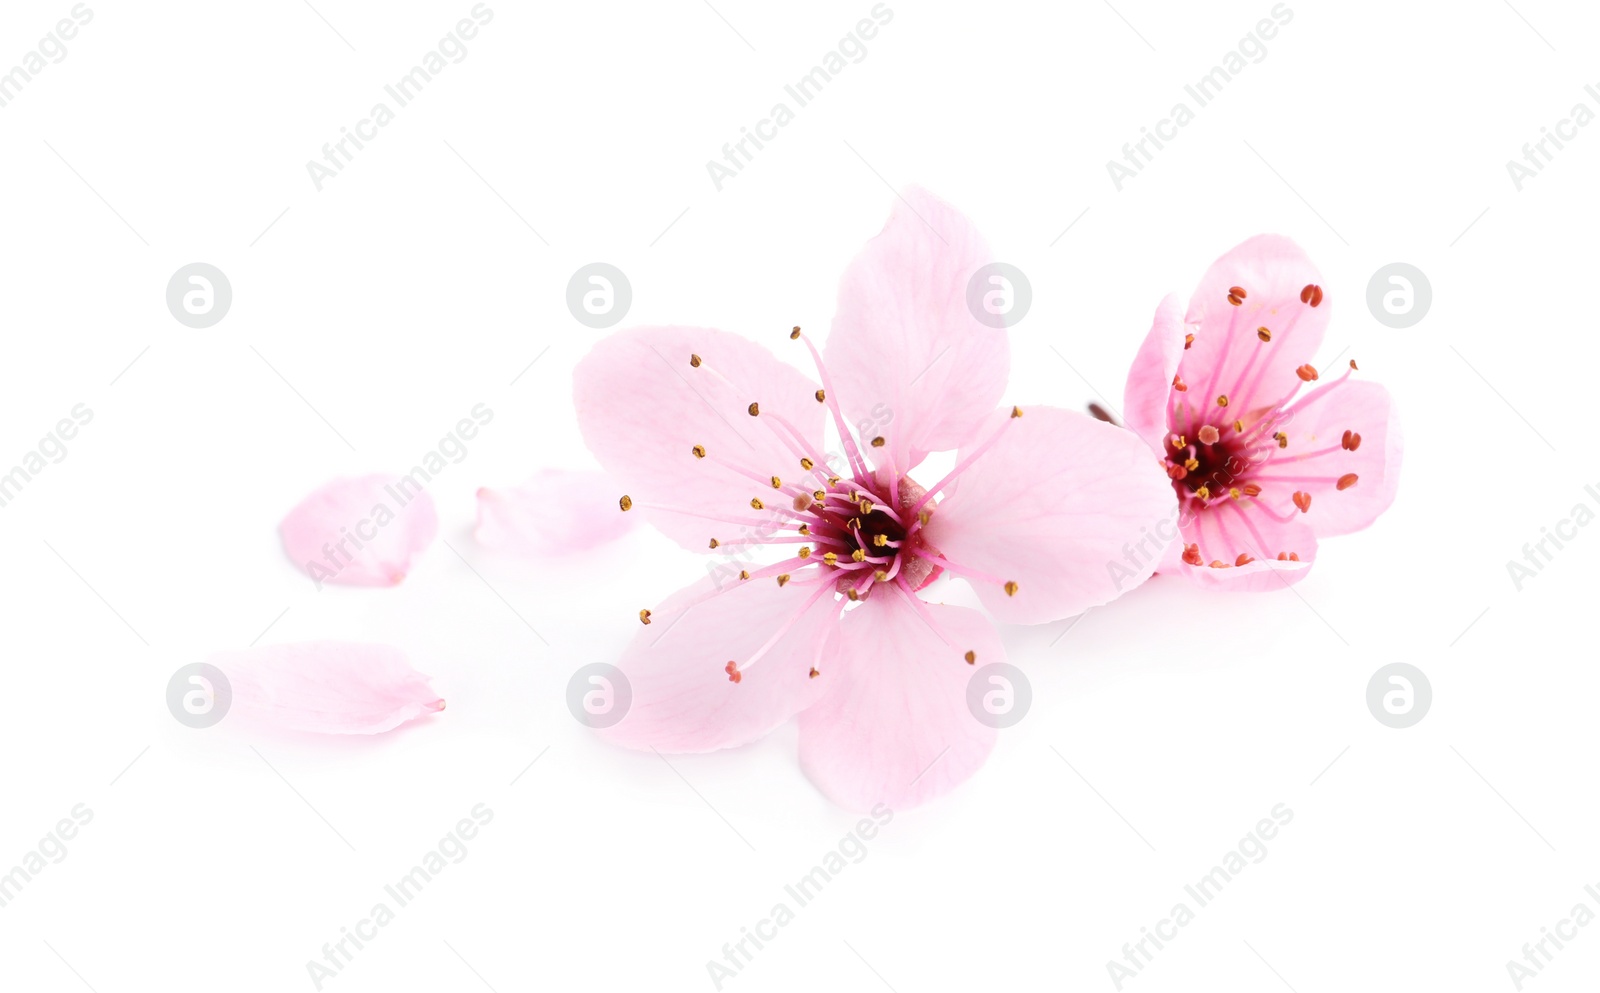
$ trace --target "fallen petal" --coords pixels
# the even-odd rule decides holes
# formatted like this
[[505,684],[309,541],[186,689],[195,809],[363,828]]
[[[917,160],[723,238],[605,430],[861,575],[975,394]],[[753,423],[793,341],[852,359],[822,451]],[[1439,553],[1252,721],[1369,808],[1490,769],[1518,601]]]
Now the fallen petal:
[[621,486],[605,472],[548,468],[539,470],[527,481],[511,489],[478,489],[478,513],[474,536],[481,545],[523,555],[543,557],[576,553],[600,547],[631,531],[641,519],[637,514],[618,513],[616,499]]
[[406,477],[373,475],[334,479],[306,497],[280,523],[280,533],[289,558],[315,581],[319,590],[324,583],[364,586],[395,586],[404,579],[415,557],[429,546],[437,533],[437,517],[432,498]]
[[233,691],[230,718],[277,729],[328,734],[379,734],[444,708],[445,703],[429,685],[429,677],[413,669],[400,649],[381,644],[322,641],[268,646],[215,654],[208,661],[225,672]]

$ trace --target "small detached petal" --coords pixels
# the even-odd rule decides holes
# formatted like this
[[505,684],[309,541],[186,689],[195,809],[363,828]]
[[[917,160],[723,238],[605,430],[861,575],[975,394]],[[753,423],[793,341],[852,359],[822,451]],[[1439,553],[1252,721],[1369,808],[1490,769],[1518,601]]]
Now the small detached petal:
[[232,690],[230,717],[251,725],[298,732],[356,735],[379,734],[445,708],[445,702],[429,685],[429,677],[413,669],[400,649],[381,644],[320,641],[267,646],[212,655],[207,661],[225,672]]
[[324,583],[361,586],[395,586],[405,578],[415,558],[428,548],[437,534],[437,514],[431,497],[409,477],[370,475],[361,477],[334,479],[310,494],[281,521],[280,532],[287,556],[321,588]]
[[507,489],[480,488],[477,493],[477,522],[473,535],[481,545],[528,557],[550,557],[589,551],[609,543],[634,529],[640,517],[618,512],[616,500],[618,485],[606,472],[544,468],[516,487]]

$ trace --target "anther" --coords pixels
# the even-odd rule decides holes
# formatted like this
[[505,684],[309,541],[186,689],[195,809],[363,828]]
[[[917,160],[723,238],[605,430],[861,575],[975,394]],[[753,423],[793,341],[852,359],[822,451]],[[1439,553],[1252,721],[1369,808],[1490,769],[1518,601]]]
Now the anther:
[[873,536],[873,545],[877,547],[883,547],[887,546],[889,540],[886,534],[879,533]]
[[826,395],[824,389],[818,389],[814,395],[817,402],[822,403],[826,401]]
[[1240,553],[1237,558],[1234,564],[1237,567],[1241,567],[1254,561],[1254,558],[1245,553]]
[[874,577],[875,581],[882,582],[887,581],[888,577],[888,574],[886,570],[879,569],[874,571]]
[[1229,289],[1227,298],[1228,302],[1235,306],[1239,306],[1247,296],[1246,292],[1242,287],[1234,286]]
[[1250,483],[1243,486],[1243,491],[1246,496],[1255,497],[1261,493],[1261,488],[1258,484]]
[[826,563],[831,566],[837,564],[838,556],[835,552],[830,551],[823,554],[823,558]]
[[691,450],[693,455],[698,459],[702,459],[706,457],[706,451],[704,447],[700,445],[695,445]]
[[736,684],[742,681],[742,676],[735,661],[729,661],[726,665],[724,670],[728,675],[730,681]]
[[1192,334],[1186,334],[1185,339],[1185,350],[1191,348],[1196,336]]
[[800,338],[801,334],[801,328],[798,326],[794,326],[790,334],[791,340],[796,340]]
[[1208,486],[1203,485],[1195,491],[1195,496],[1202,501],[1208,501],[1212,497]]
[[772,476],[770,479],[770,483],[773,489],[780,489],[782,485],[781,479],[777,476]]
[[648,609],[641,609],[639,612],[639,617],[642,624],[647,625],[651,623],[650,619],[652,612]]
[[1270,342],[1273,333],[1267,327],[1263,326],[1258,328],[1257,333],[1258,338],[1263,342]]
[[970,665],[975,664],[976,656],[975,652],[969,649],[964,656],[966,662]]
[[1219,395],[1216,400],[1217,405],[1224,408],[1228,406],[1229,400],[1226,395]]
[[798,552],[798,557],[802,559],[808,559],[812,553],[812,548],[809,546],[802,546]]
[[1273,437],[1277,441],[1279,449],[1286,449],[1288,445],[1288,437],[1284,432],[1280,431],[1274,433]]
[[1340,477],[1336,484],[1336,489],[1342,491],[1355,485],[1358,481],[1358,475],[1354,473],[1349,473]]
[[691,367],[698,368],[702,362],[701,357],[696,354],[691,354],[690,363]]
[[1323,292],[1320,286],[1313,284],[1308,284],[1302,290],[1300,296],[1302,302],[1308,304],[1313,307],[1319,306],[1323,298]]
[[1232,499],[1237,500],[1241,497],[1242,492],[1239,488],[1235,487],[1229,489],[1229,494]]
[[1359,448],[1361,441],[1361,434],[1347,430],[1343,432],[1342,441],[1342,446],[1345,450],[1354,451]]
[[714,537],[710,539],[708,548],[715,549],[720,545],[719,541]]
[[1177,435],[1169,441],[1175,449],[1183,449],[1187,444],[1185,436],[1181,435]]
[[1228,564],[1220,560],[1214,560],[1209,563],[1209,567],[1216,569],[1225,568],[1229,567]]
[[780,574],[776,577],[777,585],[780,587],[784,586],[791,578],[790,574]]
[[875,436],[870,443],[873,448],[880,448],[884,446],[886,440],[881,436]]
[[1187,471],[1197,471],[1200,464],[1197,458],[1191,457],[1184,461],[1183,468]]
[[865,549],[857,548],[852,553],[852,560],[858,563],[863,562],[866,557]]
[[747,570],[741,570],[739,577],[742,580],[747,580],[751,577]]
[[1018,406],[1013,406],[1011,414],[1011,418],[1019,418],[1023,416],[1023,410]]
[[1317,370],[1309,364],[1301,365],[1296,371],[1299,378],[1307,382],[1318,380],[1319,376]]
[[1186,392],[1188,387],[1183,381],[1181,376],[1175,375],[1173,381],[1173,389],[1179,392]]
[[818,669],[811,667],[809,671],[809,678],[816,678],[820,674]]
[[1354,359],[1349,360],[1349,365],[1351,369],[1355,371],[1359,371],[1359,368]]
[[1198,567],[1202,564],[1202,560],[1198,550],[1198,544],[1189,544],[1185,546],[1182,558],[1185,563],[1189,565]]
[[1236,419],[1233,425],[1236,433],[1243,433],[1245,429],[1242,420]]
[[814,463],[808,458],[802,457],[800,463],[803,470],[809,471],[814,468]]
[[1014,596],[1019,588],[1017,583],[1013,581],[1007,581],[1004,586],[1005,591],[1008,596]]
[[847,589],[847,598],[852,601],[858,601],[860,598],[859,593],[853,588]]
[[1292,498],[1295,505],[1302,513],[1308,512],[1312,502],[1312,498],[1310,494],[1304,491],[1296,491]]
[[826,497],[826,491],[822,490],[817,490],[812,492],[812,499],[816,502],[823,502]]
[[752,402],[747,409],[750,416],[759,416],[759,404],[756,402]]
[[752,498],[750,502],[751,507],[756,510],[760,510],[764,509],[764,503],[758,498]]
[[801,524],[798,529],[798,533],[802,535],[810,535],[809,524]]
[[631,497],[627,495],[623,495],[619,501],[619,506],[623,512],[627,512],[632,508],[633,504]]

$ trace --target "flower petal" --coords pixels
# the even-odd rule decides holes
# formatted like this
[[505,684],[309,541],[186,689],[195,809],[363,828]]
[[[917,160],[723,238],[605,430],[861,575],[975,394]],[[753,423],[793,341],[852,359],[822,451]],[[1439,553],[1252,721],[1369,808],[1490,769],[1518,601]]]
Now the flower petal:
[[[815,400],[816,385],[764,348],[735,334],[697,327],[649,327],[621,331],[598,343],[574,370],[574,393],[580,429],[588,446],[619,486],[610,503],[627,493],[649,521],[690,550],[705,550],[712,535],[727,535],[740,525],[726,522],[760,519],[749,503],[753,497],[774,497],[768,477],[799,479],[802,475],[795,443],[786,440],[779,419],[796,428],[814,462],[821,447],[824,406]],[[759,404],[759,417],[749,414],[751,404]],[[697,458],[696,445],[707,454]]]
[[477,491],[477,523],[473,533],[479,544],[530,557],[558,556],[590,550],[606,544],[629,532],[639,521],[638,515],[618,513],[618,484],[604,472],[544,468],[515,488],[500,490],[483,487]]
[[924,191],[912,188],[896,203],[886,226],[849,265],[841,280],[836,311],[824,356],[842,408],[853,425],[870,425],[868,439],[881,434],[889,442],[885,450],[901,472],[912,467],[928,452],[954,449],[967,441],[971,427],[1000,401],[1009,373],[1009,346],[1006,331],[989,327],[975,319],[967,303],[968,283],[978,268],[995,260],[983,240],[963,214]]
[[378,734],[444,708],[444,701],[429,687],[429,677],[414,670],[399,649],[380,644],[321,641],[269,646],[215,654],[207,661],[224,671],[233,690],[229,717],[274,729],[331,734]]
[[[1042,623],[1068,617],[1111,600],[1146,581],[1159,563],[1166,545],[1176,536],[1176,506],[1170,482],[1146,444],[1131,431],[1059,408],[1028,407],[1024,416],[1007,421],[1008,413],[1000,412],[985,421],[985,438],[1003,430],[997,442],[964,470],[934,509],[927,527],[927,540],[961,571],[964,566],[999,582],[972,582],[983,604],[1003,623]],[[1016,594],[1008,595],[999,583],[1016,582]]]
[[[741,745],[761,737],[816,700],[826,683],[809,675],[821,656],[826,638],[837,631],[839,607],[831,590],[808,606],[818,587],[796,583],[780,586],[772,580],[723,580],[735,584],[719,595],[682,607],[719,590],[716,580],[707,577],[679,591],[653,612],[652,622],[638,631],[617,664],[631,686],[631,705],[622,721],[598,732],[611,741],[630,748],[682,752],[702,752]],[[733,683],[724,666],[733,660],[743,668],[738,684]],[[770,651],[751,664],[754,653],[782,632]]]
[[[967,687],[976,669],[963,660],[963,651],[972,650],[981,664],[1006,661],[1003,645],[993,625],[976,610],[939,604],[925,604],[932,627],[903,596],[882,588],[867,601],[844,615],[836,648],[821,667],[830,692],[800,716],[800,761],[808,777],[835,803],[853,810],[867,810],[882,802],[894,810],[915,806],[945,793],[966,780],[985,762],[996,740],[996,729],[978,721],[967,706]],[[955,642],[954,648],[935,633],[934,626]]]
[[323,582],[362,586],[394,586],[404,579],[415,557],[429,546],[437,533],[437,516],[431,496],[409,476],[368,475],[363,477],[334,479],[307,496],[280,523],[280,533],[287,556],[321,586]]
[[1168,410],[1174,379],[1184,355],[1186,329],[1182,307],[1177,295],[1171,294],[1164,299],[1157,310],[1150,330],[1130,370],[1125,389],[1123,414],[1128,428],[1140,436],[1154,449],[1161,450],[1168,430]]
[[[1220,396],[1227,395],[1230,409],[1247,412],[1284,400],[1300,383],[1296,368],[1310,362],[1321,343],[1333,306],[1320,289],[1321,275],[1298,245],[1284,236],[1265,234],[1253,237],[1222,256],[1210,267],[1191,301],[1186,321],[1194,327],[1195,340],[1184,356],[1178,371],[1188,388],[1184,398],[1209,415]],[[1303,302],[1308,287],[1318,287],[1315,295]],[[1231,292],[1237,288],[1246,291],[1242,298]]]
[[[1298,582],[1308,573],[1317,555],[1318,539],[1304,521],[1293,517],[1277,518],[1260,504],[1227,500],[1219,501],[1181,524],[1180,552],[1192,546],[1200,565],[1186,562],[1179,567],[1187,578],[1202,585],[1234,592],[1273,592]],[[1296,561],[1277,558],[1291,553],[1297,556]],[[1249,559],[1240,565],[1241,554]]]
[[[1358,531],[1370,525],[1395,500],[1404,448],[1402,429],[1389,392],[1380,384],[1347,379],[1330,383],[1296,401],[1288,410],[1284,429],[1289,445],[1251,477],[1264,488],[1260,499],[1283,515],[1296,512],[1293,494],[1299,490],[1311,498],[1303,519],[1319,537],[1327,537]],[[1346,442],[1346,431],[1355,435]]]

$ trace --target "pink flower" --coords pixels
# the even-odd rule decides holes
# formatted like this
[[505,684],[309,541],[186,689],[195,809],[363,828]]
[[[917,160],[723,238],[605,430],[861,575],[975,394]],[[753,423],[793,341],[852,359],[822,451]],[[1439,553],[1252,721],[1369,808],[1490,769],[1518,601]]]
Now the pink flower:
[[[1068,617],[1112,599],[1150,576],[1155,561],[1130,578],[1115,573],[1125,545],[1170,507],[1170,493],[1143,443],[1127,432],[1060,409],[998,407],[1010,367],[1007,334],[978,322],[966,305],[969,278],[993,258],[964,216],[924,192],[912,191],[845,274],[824,356],[795,328],[819,370],[820,385],[744,337],[699,327],[647,327],[618,333],[597,345],[575,371],[575,400],[584,439],[628,495],[620,500],[687,548],[713,556],[704,577],[639,615],[644,624],[619,662],[632,690],[631,710],[603,734],[628,747],[692,753],[743,745],[799,714],[800,762],[812,781],[835,802],[853,808],[915,805],[950,790],[979,768],[994,745],[996,731],[968,711],[967,689],[977,665],[1004,661],[1004,649],[991,620],[973,609],[924,601],[917,593],[945,573],[965,580],[998,622],[1037,623]],[[929,452],[957,450],[954,469],[942,478],[912,478]],[[825,454],[824,426],[832,419],[844,454]]]
[[1315,268],[1297,245],[1282,236],[1260,235],[1235,248],[1211,265],[1183,316],[1175,295],[1164,300],[1130,372],[1124,395],[1127,425],[1159,453],[1178,501],[1180,540],[1171,547],[1163,569],[1178,570],[1196,581],[1235,590],[1271,590],[1300,580],[1315,560],[1319,538],[1357,531],[1369,526],[1395,499],[1402,452],[1402,435],[1391,397],[1381,385],[1352,380],[1355,362],[1329,382],[1311,363],[1328,323],[1332,302]]

